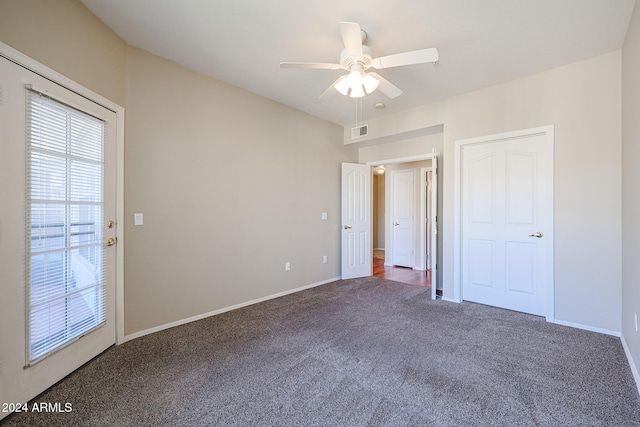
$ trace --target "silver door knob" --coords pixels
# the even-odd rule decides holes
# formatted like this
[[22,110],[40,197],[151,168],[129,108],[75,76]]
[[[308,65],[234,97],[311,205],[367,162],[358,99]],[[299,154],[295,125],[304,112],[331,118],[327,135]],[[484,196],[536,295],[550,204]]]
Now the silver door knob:
[[401,225],[399,223],[395,222],[394,221],[393,225],[396,226]]
[[347,229],[351,229],[352,227],[348,225],[344,225],[344,227],[342,228]]
[[117,244],[117,238],[109,238],[107,241],[106,245],[109,246],[115,246],[113,245]]
[[529,237],[543,238],[541,237],[543,237],[543,233],[541,232],[535,232],[537,233],[530,234]]

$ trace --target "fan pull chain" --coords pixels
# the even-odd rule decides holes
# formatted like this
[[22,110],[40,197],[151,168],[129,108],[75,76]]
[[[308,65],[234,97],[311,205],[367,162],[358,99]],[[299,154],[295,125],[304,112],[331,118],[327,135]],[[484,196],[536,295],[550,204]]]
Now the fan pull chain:
[[356,104],[356,114],[355,123],[356,127],[362,126],[361,125],[363,121],[362,108],[362,98],[355,98]]

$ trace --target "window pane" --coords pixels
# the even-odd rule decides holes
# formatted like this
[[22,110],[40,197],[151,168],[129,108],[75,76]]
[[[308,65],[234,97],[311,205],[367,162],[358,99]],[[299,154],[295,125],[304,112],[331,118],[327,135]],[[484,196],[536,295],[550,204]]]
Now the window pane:
[[42,152],[31,151],[31,198],[37,200],[65,200],[66,186],[66,158]]
[[31,202],[30,219],[31,253],[61,249],[67,246],[67,210],[65,204],[44,204]]
[[59,297],[67,292],[66,285],[65,270],[65,253],[61,251],[35,255],[31,256],[31,304],[36,305]]
[[75,160],[70,162],[70,200],[74,201],[93,202],[100,202],[102,198],[102,190],[101,186],[102,176],[102,164],[84,162]]
[[88,160],[102,162],[102,146],[97,144],[92,143],[92,141],[103,141],[103,130],[102,123],[96,119],[86,116],[77,115],[72,113],[70,119],[70,154]]
[[31,122],[30,142],[32,149],[46,149],[53,152],[66,153],[67,149],[66,133],[67,113],[61,108],[52,103],[46,102],[44,98],[40,99],[36,99],[30,98],[28,108],[30,108],[32,113],[29,118]]
[[99,245],[102,240],[102,207],[98,205],[70,204],[68,208],[70,217],[68,247],[74,247],[88,245],[98,245],[99,249],[103,249]]

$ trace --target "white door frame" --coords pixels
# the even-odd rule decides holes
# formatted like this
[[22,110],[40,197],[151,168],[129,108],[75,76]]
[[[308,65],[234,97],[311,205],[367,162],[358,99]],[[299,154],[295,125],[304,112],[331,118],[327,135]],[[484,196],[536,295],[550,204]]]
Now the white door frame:
[[124,329],[124,272],[123,268],[124,254],[122,245],[124,240],[124,108],[44,65],[5,44],[0,41],[0,55],[13,62],[37,74],[110,110],[116,114],[116,152],[116,225],[116,236],[119,243],[116,247],[116,333],[115,341],[117,345],[125,342]]
[[[426,236],[428,231],[426,221],[427,216],[431,217],[431,213],[427,211],[427,202],[428,198],[426,193],[428,182],[426,178],[426,174],[432,171],[432,167],[424,167],[420,169],[420,204],[420,216],[421,220],[420,227],[420,252],[421,256],[420,261],[416,269],[424,271],[428,269],[428,266],[426,260],[427,249],[428,245]],[[433,224],[434,218],[430,218]],[[434,254],[430,254],[432,259]]]
[[462,147],[472,144],[488,143],[508,139],[520,138],[543,135],[548,139],[548,155],[551,162],[551,177],[546,193],[549,200],[547,207],[547,214],[549,221],[549,230],[544,233],[550,239],[551,243],[547,252],[545,262],[548,267],[545,280],[547,284],[545,303],[546,321],[555,322],[554,305],[554,292],[553,241],[554,237],[553,228],[553,163],[554,125],[540,127],[460,140],[455,140],[454,183],[454,219],[453,224],[454,232],[453,247],[454,251],[453,266],[453,280],[454,288],[453,301],[459,303],[463,301],[462,288],[462,264],[461,260],[462,240],[462,217],[461,213],[462,207],[461,201]]
[[[432,160],[441,155],[434,148],[431,153],[412,156],[394,158],[382,159],[367,162],[366,164],[370,166],[374,166],[382,164],[393,164],[415,162],[425,160]],[[437,287],[437,277],[432,273],[432,285],[435,283]],[[437,251],[434,255],[434,260],[437,264]],[[442,262],[438,266],[438,270],[442,270]],[[389,240],[387,238],[385,242],[388,247],[389,245]],[[424,230],[419,231],[426,235]],[[385,260],[385,265],[389,265]],[[432,269],[433,272],[436,269]],[[436,223],[436,227],[438,226]]]

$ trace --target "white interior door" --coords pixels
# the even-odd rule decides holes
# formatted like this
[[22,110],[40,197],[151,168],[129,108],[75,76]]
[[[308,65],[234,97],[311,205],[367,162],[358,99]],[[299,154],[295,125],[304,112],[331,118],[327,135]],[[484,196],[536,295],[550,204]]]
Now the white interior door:
[[372,176],[371,167],[367,165],[347,163],[342,163],[342,216],[341,243],[342,251],[341,255],[342,273],[342,279],[372,276],[372,244],[371,240],[372,228],[371,214],[372,202]]
[[392,171],[392,231],[393,265],[413,268],[415,265],[415,208],[415,173],[412,169],[405,171]]
[[438,209],[437,197],[438,193],[437,191],[438,177],[437,158],[434,153],[432,160],[430,185],[431,195],[430,206],[431,210],[430,215],[431,220],[430,253],[431,285],[432,299],[436,300],[436,293],[438,285],[437,276],[437,272],[438,266],[437,262],[438,234],[437,230],[438,220],[437,215]]
[[431,181],[431,168],[424,168],[421,172],[425,175],[424,179],[425,183],[424,192],[424,199],[425,207],[423,220],[425,225],[424,229],[425,251],[426,256],[423,261],[424,265],[424,270],[430,270],[432,261],[431,241],[432,227],[431,204],[432,206]]
[[534,134],[465,145],[461,148],[461,226],[462,245],[461,262],[462,298],[466,300],[538,315],[545,315],[547,294],[549,287],[548,274],[552,267],[548,255],[552,249],[550,212],[552,171],[551,158],[552,148],[547,134]]
[[[115,343],[115,268],[116,246],[106,246],[107,239],[116,237],[115,223],[109,226],[108,220],[116,220],[116,114],[5,59],[0,57],[0,264],[2,296],[0,300],[0,402],[25,402],[34,397]],[[0,418],[9,414],[0,412]]]

